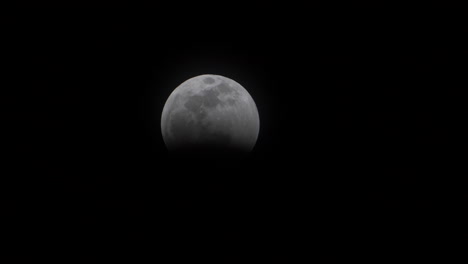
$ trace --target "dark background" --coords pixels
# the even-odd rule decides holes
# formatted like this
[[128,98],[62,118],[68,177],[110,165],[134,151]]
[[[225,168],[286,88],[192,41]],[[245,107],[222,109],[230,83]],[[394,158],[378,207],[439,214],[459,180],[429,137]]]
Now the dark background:
[[[456,163],[466,158],[466,144],[453,138],[466,132],[460,122],[466,120],[466,109],[456,101],[464,84],[466,55],[462,40],[466,30],[457,32],[444,26],[432,13],[419,17],[412,13],[384,14],[381,7],[369,12],[357,7],[328,8],[269,4],[230,5],[217,3],[210,8],[204,5],[156,7],[137,13],[124,8],[44,12],[32,8],[3,16],[7,86],[2,89],[1,102],[6,158],[3,208],[11,222],[4,230],[12,233],[10,245],[20,249],[17,259],[65,253],[65,258],[94,263],[96,253],[110,259],[179,260],[213,259],[220,263],[237,263],[241,260],[290,261],[304,256],[325,263],[367,259],[371,260],[443,258],[466,243],[466,228],[458,227],[466,215],[466,194],[459,181],[463,174],[454,170]],[[166,150],[160,133],[160,117],[165,101],[174,88],[189,78],[206,73],[224,75],[242,84],[253,97],[259,110],[261,126],[257,144],[250,156],[225,158],[173,158]]]

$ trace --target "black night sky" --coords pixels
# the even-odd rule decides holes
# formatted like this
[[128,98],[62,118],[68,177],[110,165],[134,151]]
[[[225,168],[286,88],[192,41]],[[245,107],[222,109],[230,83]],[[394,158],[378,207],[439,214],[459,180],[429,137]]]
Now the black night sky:
[[[453,88],[467,87],[457,82],[466,75],[466,47],[461,51],[461,38],[430,17],[416,19],[413,14],[387,15],[377,12],[325,11],[315,8],[252,4],[248,7],[217,5],[210,8],[195,5],[179,11],[175,6],[157,7],[138,13],[123,8],[39,13],[34,7],[3,16],[7,86],[2,87],[1,114],[4,148],[7,152],[3,206],[10,224],[4,227],[12,236],[10,246],[19,249],[16,259],[64,255],[63,259],[98,263],[100,259],[127,259],[134,262],[176,260],[214,260],[218,263],[236,263],[247,260],[288,263],[304,257],[320,263],[340,263],[352,260],[393,260],[444,257],[443,249],[455,250],[466,241],[467,230],[458,227],[466,215],[466,191],[458,190],[460,173],[454,172],[455,163],[467,158],[448,149],[467,147],[453,138],[464,133],[460,120],[466,121],[467,110],[451,100],[461,97]],[[175,158],[168,155],[160,131],[160,117],[165,101],[174,88],[189,78],[206,73],[219,74],[237,81],[247,89],[257,104],[260,117],[260,134],[253,152],[247,157]],[[464,113],[464,120],[454,117]]]

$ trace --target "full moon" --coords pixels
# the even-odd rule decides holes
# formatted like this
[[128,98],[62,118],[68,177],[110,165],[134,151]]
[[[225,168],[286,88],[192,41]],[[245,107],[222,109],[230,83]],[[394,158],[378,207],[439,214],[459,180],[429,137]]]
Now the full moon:
[[255,102],[245,88],[233,80],[219,75],[205,74],[188,79],[177,87],[169,96],[162,111],[161,128],[163,139],[169,151],[212,151],[216,152],[231,151],[250,152],[254,147],[258,137],[260,124],[258,111]]

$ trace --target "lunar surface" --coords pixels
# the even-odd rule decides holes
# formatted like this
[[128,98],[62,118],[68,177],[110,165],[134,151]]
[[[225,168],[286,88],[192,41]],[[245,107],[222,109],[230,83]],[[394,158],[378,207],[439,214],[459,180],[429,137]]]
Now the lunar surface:
[[170,151],[213,151],[217,152],[230,151],[248,152],[252,150],[257,140],[259,129],[259,114],[255,103],[247,90],[234,80],[218,75],[200,75],[187,80],[178,86],[171,94],[167,100],[163,109],[161,121],[161,129],[164,142]]

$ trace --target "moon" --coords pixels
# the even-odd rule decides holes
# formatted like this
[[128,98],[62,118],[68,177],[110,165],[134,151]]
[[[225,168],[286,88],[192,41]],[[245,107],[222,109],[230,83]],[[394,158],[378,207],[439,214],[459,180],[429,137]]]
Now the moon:
[[254,101],[245,88],[233,80],[220,75],[204,74],[189,79],[181,84],[170,94],[163,108],[161,120],[161,132],[166,146],[170,152],[201,151],[218,152],[229,151],[250,152],[255,145],[258,137],[260,125],[258,110]]

